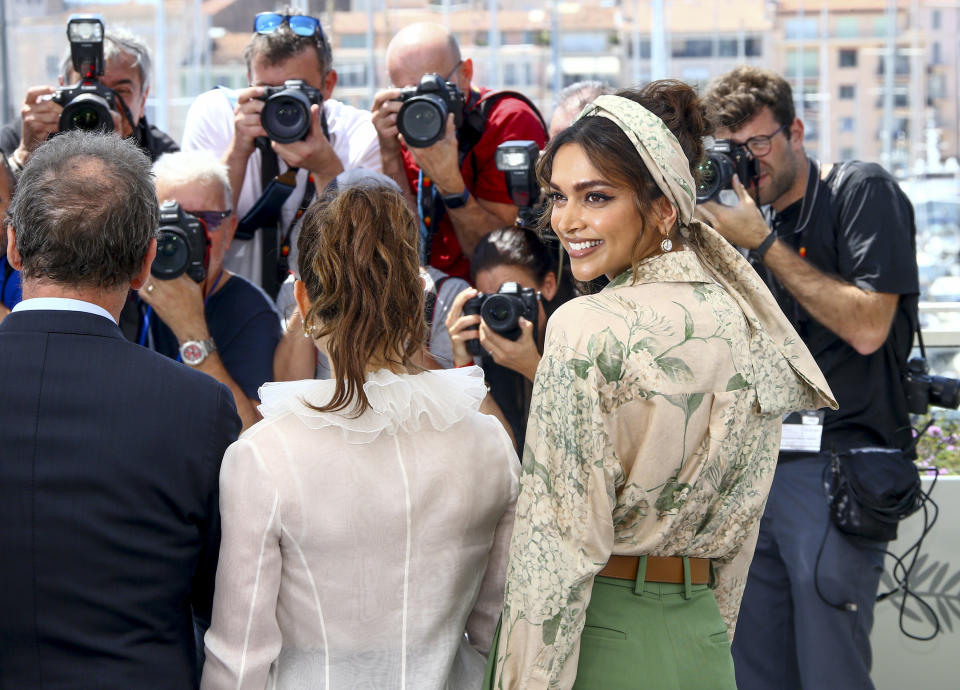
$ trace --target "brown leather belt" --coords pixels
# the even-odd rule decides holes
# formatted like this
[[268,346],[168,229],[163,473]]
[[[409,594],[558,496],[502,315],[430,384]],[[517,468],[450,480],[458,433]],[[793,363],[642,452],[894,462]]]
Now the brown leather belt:
[[[644,580],[650,582],[684,584],[682,557],[667,557],[647,556],[646,568]],[[636,556],[630,556],[612,555],[607,564],[598,574],[602,576],[631,581],[636,579],[640,559]],[[710,584],[710,559],[691,557],[687,557],[690,565],[691,584],[702,585]]]

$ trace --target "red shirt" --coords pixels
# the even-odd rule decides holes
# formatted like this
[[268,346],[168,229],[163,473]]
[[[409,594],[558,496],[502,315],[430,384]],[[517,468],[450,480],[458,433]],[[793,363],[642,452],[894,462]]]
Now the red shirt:
[[[468,189],[475,198],[502,203],[513,203],[507,191],[505,175],[495,166],[495,152],[498,145],[509,140],[534,140],[541,149],[546,145],[547,135],[539,118],[525,102],[515,97],[504,96],[491,105],[481,138],[466,156],[461,167],[461,173]],[[449,214],[445,213],[439,222],[438,229],[433,238],[429,262],[433,266],[448,274],[470,281],[469,257],[464,256],[456,236]],[[411,154],[404,147],[402,151],[404,168],[412,192],[417,195],[419,170]],[[480,96],[490,93],[490,89],[480,89]],[[476,95],[471,100],[477,102]]]

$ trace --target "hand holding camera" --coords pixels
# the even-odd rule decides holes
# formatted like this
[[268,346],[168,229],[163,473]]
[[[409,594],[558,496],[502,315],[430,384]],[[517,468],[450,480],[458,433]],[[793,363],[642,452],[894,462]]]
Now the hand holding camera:
[[540,359],[540,354],[536,344],[535,335],[539,312],[539,296],[533,289],[520,287],[516,282],[505,282],[497,293],[489,294],[481,293],[472,288],[463,291],[455,298],[446,322],[454,353],[454,361],[457,366],[469,364],[474,356],[489,357],[499,365],[512,369],[532,380]]
[[288,80],[281,86],[258,86],[241,90],[237,93],[238,101],[234,119],[235,125],[234,152],[240,151],[245,158],[254,152],[257,138],[268,138],[274,151],[291,167],[308,169],[324,179],[318,181],[318,187],[344,170],[342,164],[329,142],[327,129],[323,113],[323,93],[301,80]]
[[71,15],[67,24],[67,35],[70,42],[72,68],[81,77],[76,84],[55,88],[39,86],[28,89],[22,109],[21,142],[16,155],[18,162],[24,164],[31,153],[52,134],[77,129],[87,131],[121,131],[121,110],[126,110],[126,106],[114,91],[100,81],[105,71],[103,43],[104,27],[102,18],[98,15]]
[[405,143],[419,168],[432,179],[440,192],[446,194],[455,194],[463,191],[464,184],[459,167],[457,129],[462,125],[466,98],[455,83],[444,81],[439,74],[425,74],[417,86],[383,91],[378,94],[373,105],[373,122],[378,134],[382,154],[388,157],[400,155],[399,141]]
[[151,268],[151,275],[159,280],[168,281],[185,274],[195,282],[200,283],[205,280],[209,261],[210,240],[205,227],[199,219],[186,211],[175,201],[164,201],[160,207],[160,225],[158,233],[157,253]]
[[21,138],[16,158],[21,165],[25,164],[30,154],[50,136],[59,131],[59,119],[64,108],[50,97],[56,92],[56,88],[47,86],[36,86],[28,89],[20,112],[21,118]]
[[771,232],[753,198],[739,180],[735,174],[731,180],[732,187],[738,198],[738,203],[734,206],[727,206],[714,201],[705,201],[696,205],[695,215],[706,222],[731,243],[745,249],[756,249]]

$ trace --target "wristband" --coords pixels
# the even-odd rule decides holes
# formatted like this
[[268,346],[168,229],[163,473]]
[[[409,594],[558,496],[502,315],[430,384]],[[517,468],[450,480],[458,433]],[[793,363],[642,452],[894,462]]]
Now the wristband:
[[465,206],[469,198],[469,190],[465,187],[462,193],[446,195],[440,195],[447,209],[457,209]]
[[777,238],[776,232],[771,231],[767,236],[756,248],[751,251],[752,256],[759,261],[763,261],[765,255]]

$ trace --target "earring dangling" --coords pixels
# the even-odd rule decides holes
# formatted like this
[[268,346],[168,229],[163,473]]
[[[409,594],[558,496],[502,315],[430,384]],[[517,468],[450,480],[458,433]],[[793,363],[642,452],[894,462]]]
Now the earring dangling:
[[673,247],[672,241],[669,237],[665,237],[660,244],[660,248],[663,253],[667,253],[671,251]]

